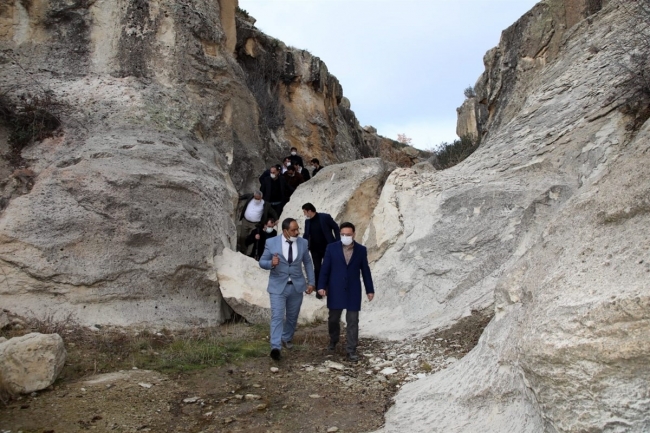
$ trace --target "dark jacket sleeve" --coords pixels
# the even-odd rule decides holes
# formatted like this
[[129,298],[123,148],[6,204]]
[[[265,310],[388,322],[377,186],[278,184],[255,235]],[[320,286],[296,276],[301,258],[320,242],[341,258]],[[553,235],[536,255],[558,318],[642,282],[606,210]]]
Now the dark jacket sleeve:
[[369,266],[367,255],[367,248],[363,247],[362,249],[362,253],[361,272],[363,277],[364,285],[366,289],[366,293],[374,293],[374,285],[372,279],[371,272]]
[[308,170],[305,168],[304,167],[301,173],[301,174],[303,177],[304,181],[306,181],[310,180],[311,177]]
[[305,227],[304,232],[302,237],[308,241],[309,243],[310,233],[310,226],[311,222],[310,219],[306,219],[305,222]]
[[336,241],[340,241],[340,229],[338,225],[331,216],[332,215],[328,215],[328,219],[327,224],[330,229],[334,232],[334,236],[336,240]]
[[[248,205],[253,198],[253,197],[251,194],[250,196],[247,200],[242,208],[242,209],[239,220],[242,220],[244,217],[246,209]],[[246,196],[241,196],[244,197]]]

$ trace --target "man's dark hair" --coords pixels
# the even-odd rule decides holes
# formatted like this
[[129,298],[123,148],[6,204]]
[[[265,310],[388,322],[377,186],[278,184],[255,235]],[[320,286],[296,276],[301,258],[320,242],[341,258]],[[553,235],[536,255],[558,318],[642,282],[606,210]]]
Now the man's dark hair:
[[317,158],[314,158],[310,160],[312,161],[310,162],[320,165],[320,163],[318,159]]
[[355,228],[354,224],[353,224],[349,222],[345,222],[341,224],[339,228],[341,230],[345,228],[351,228],[354,234],[355,232]]
[[295,150],[296,152],[297,150],[297,148],[295,147],[291,147],[290,150],[291,151]]
[[274,167],[279,171],[282,169],[282,165],[280,164],[276,164]]
[[283,162],[289,160],[290,162],[291,158],[291,157],[288,156],[284,158],[283,161]]
[[287,218],[285,219],[284,219],[281,226],[282,228],[282,230],[287,230],[289,229],[292,222],[296,221],[295,219],[291,218]]
[[286,169],[286,171],[294,171],[295,173],[295,168],[292,164],[290,167],[289,165]]
[[316,212],[316,209],[313,204],[309,203],[306,203],[302,205],[302,209],[305,210],[312,212]]
[[276,221],[273,217],[269,217],[269,219],[268,217],[266,223],[271,222],[272,222],[274,225]]

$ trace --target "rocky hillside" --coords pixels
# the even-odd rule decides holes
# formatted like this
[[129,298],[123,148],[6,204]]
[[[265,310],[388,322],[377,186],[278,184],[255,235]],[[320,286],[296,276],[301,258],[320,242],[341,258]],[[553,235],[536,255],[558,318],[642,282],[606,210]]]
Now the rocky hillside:
[[366,307],[362,328],[372,335],[400,339],[451,324],[474,309],[490,309],[495,315],[474,351],[448,369],[402,388],[386,417],[384,432],[641,432],[650,431],[648,392],[650,385],[650,215],[648,90],[630,78],[629,71],[639,66],[632,53],[644,45],[629,28],[646,29],[650,16],[635,8],[636,2],[586,2],[550,0],[541,2],[504,33],[500,45],[486,55],[486,71],[478,81],[475,106],[480,108],[475,127],[484,137],[480,148],[468,160],[449,170],[419,174],[399,168],[387,180],[364,240],[378,252],[373,272],[380,282],[376,300]]

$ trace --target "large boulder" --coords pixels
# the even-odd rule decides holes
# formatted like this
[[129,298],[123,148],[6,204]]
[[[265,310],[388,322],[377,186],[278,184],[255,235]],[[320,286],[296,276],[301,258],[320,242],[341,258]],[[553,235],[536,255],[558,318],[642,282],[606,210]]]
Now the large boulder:
[[312,203],[318,211],[330,214],[338,224],[347,221],[354,223],[359,236],[365,231],[386,179],[394,165],[377,158],[369,158],[325,167],[312,179],[300,185],[293,194],[290,201],[284,208],[281,218],[291,217],[297,220],[301,229],[304,229],[304,217],[302,209],[302,205],[308,202]]
[[[215,266],[220,287],[224,300],[235,312],[243,317],[250,323],[263,324],[268,324],[271,318],[270,299],[267,290],[269,271],[262,269],[254,259],[229,249],[224,249],[221,255],[215,258]],[[299,323],[310,323],[326,319],[328,312],[325,302],[317,299],[312,293],[311,297],[305,294],[299,316]]]
[[62,338],[57,334],[49,334],[31,333],[24,336],[12,338],[0,344],[0,383],[12,393],[29,393],[47,388],[56,380],[64,365],[66,357],[66,352]]
[[[556,59],[528,80],[529,92],[513,119],[490,132],[478,151],[457,167],[430,175],[419,176],[433,185],[425,190],[411,188],[414,196],[419,194],[432,212],[428,247],[416,248],[421,232],[405,211],[414,199],[399,193],[392,213],[402,216],[401,232],[394,245],[385,250],[374,266],[375,272],[390,279],[384,292],[404,290],[402,298],[408,300],[410,287],[426,287],[418,291],[419,302],[432,310],[432,320],[447,324],[451,316],[438,304],[441,300],[451,306],[462,291],[485,294],[484,305],[493,302],[495,315],[474,350],[449,369],[403,387],[386,416],[385,432],[409,431],[414,432],[643,432],[648,431],[650,372],[650,295],[649,276],[650,178],[648,174],[650,123],[633,112],[616,109],[624,99],[625,75],[620,68],[620,53],[615,49],[587,50],[583,47],[619,47],[631,42],[629,9],[611,6],[572,29]],[[369,334],[404,336],[427,328],[410,320],[425,315],[413,299],[400,307],[401,322],[381,302],[382,290],[377,291],[378,304],[368,306],[373,326],[361,324]],[[423,269],[414,281],[389,261],[408,258],[412,249],[430,260],[412,260]],[[471,273],[450,292],[445,291],[448,277],[463,271],[460,263],[453,260],[465,260]],[[504,194],[512,195],[487,222],[480,222],[484,210],[499,202]],[[449,207],[463,189],[470,200]],[[460,239],[450,250],[450,232]],[[397,172],[389,183],[401,188]],[[380,319],[391,324],[392,330],[382,329]],[[405,267],[413,273],[417,268],[408,261]],[[399,300],[399,294],[384,293],[386,297]],[[381,199],[375,214],[385,207]],[[456,312],[460,314],[463,304],[456,304]],[[524,27],[530,16],[517,24]]]

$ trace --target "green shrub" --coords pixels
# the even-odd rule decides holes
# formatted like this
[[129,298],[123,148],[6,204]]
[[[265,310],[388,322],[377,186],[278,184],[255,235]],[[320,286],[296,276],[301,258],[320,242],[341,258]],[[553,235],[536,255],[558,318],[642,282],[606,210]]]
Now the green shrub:
[[432,164],[437,170],[442,170],[456,165],[465,159],[475,151],[480,146],[480,139],[473,136],[464,136],[459,139],[455,140],[451,143],[443,142],[437,149],[433,150]]

